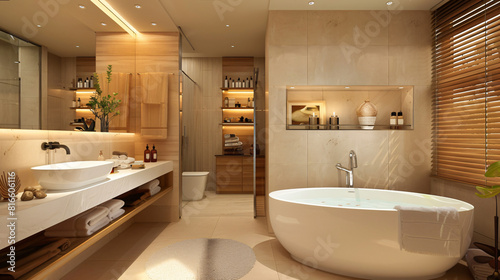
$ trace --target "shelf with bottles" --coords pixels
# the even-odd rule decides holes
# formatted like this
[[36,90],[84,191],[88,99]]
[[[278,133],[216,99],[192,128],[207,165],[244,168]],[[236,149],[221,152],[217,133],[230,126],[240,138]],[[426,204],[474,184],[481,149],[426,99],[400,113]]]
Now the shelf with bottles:
[[293,130],[396,130],[413,130],[414,116],[413,99],[414,87],[410,85],[368,85],[366,86],[287,86],[286,107],[286,129]]
[[80,109],[85,110],[89,110],[92,108],[88,106],[76,106],[75,107],[71,107],[69,108],[73,110]]
[[252,122],[224,122],[222,123],[221,124],[221,125],[226,126],[252,126],[255,124]]
[[324,124],[318,124],[314,125],[304,124],[300,124],[294,125],[288,124],[287,127],[288,130],[333,130],[331,131],[338,130],[411,130],[413,126],[409,125],[399,125],[395,126],[385,125],[371,125],[349,124],[332,125]]
[[79,88],[73,87],[68,90],[75,91],[90,91],[95,92],[96,88],[92,87],[93,88]]

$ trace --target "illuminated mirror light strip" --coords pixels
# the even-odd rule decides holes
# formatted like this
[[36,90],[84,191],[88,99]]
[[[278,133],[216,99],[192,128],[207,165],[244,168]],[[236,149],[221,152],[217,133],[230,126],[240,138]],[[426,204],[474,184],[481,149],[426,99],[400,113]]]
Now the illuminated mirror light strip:
[[113,9],[111,5],[109,4],[104,0],[92,0],[90,1],[94,4],[121,27],[132,36],[135,38],[140,33],[121,16],[117,11]]

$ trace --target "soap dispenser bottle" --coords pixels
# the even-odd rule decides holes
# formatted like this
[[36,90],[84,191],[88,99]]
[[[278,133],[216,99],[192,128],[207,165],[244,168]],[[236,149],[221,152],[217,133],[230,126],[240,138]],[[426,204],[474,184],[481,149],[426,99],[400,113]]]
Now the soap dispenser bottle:
[[103,152],[101,149],[98,157],[98,161],[104,161],[105,159],[103,153]]
[[148,143],[144,152],[144,162],[150,162],[151,160],[151,151],[149,149]]
[[151,162],[157,162],[157,150],[155,149],[155,145],[153,145],[153,147],[151,151]]

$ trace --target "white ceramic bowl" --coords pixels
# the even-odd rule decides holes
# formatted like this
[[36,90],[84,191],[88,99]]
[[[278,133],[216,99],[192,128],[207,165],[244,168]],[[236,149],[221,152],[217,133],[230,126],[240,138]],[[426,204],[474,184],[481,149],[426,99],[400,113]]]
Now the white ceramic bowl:
[[83,186],[105,180],[112,169],[114,163],[107,161],[76,161],[74,162],[69,162],[54,164],[40,166],[31,168],[40,185],[45,189],[50,190],[69,190],[79,188]]

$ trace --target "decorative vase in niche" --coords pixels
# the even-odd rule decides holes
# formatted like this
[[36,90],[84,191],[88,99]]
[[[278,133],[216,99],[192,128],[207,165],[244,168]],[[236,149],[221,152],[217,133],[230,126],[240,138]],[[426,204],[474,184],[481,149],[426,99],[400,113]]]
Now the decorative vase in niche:
[[376,120],[377,110],[376,106],[372,104],[369,100],[367,100],[359,106],[356,110],[356,113],[358,117],[359,124],[360,124],[362,129],[373,129],[373,125],[374,125]]

